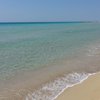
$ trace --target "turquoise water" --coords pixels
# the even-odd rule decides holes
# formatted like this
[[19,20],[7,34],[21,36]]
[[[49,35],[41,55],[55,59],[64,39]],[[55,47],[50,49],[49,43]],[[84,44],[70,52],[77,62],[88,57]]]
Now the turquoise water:
[[[100,71],[99,63],[100,61],[100,23],[88,22],[51,22],[45,23],[41,22],[43,23],[0,23],[0,99],[7,100],[52,100],[58,96],[64,89],[80,82],[85,79],[94,72]],[[49,93],[51,95],[48,95],[48,91]],[[33,90],[36,89],[35,91]]]
[[80,48],[84,48],[87,44],[94,42],[97,40],[100,40],[100,23],[76,23],[72,22],[70,23],[16,23],[12,24],[8,23],[4,24],[0,24],[0,79],[5,78],[15,73],[16,71],[27,70],[34,69],[32,70],[38,69],[44,66],[62,59],[67,57],[67,58],[76,54],[77,53],[79,53]]

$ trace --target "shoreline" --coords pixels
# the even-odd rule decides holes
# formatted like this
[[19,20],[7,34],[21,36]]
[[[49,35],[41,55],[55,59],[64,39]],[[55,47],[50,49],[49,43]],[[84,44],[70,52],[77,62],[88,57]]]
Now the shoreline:
[[32,94],[28,94],[26,98],[26,100],[30,100],[29,98],[34,99],[40,99],[45,100],[43,99],[48,100],[54,100],[62,93],[63,93],[64,90],[68,88],[73,87],[73,86],[81,83],[85,80],[91,75],[93,74],[85,73],[72,73],[68,75],[64,75],[64,76],[57,79],[50,83],[46,84],[38,90],[33,92]]
[[66,91],[68,89],[73,87],[82,83],[86,80],[91,76],[97,73],[92,73],[94,74],[90,73],[92,74],[88,74],[84,79],[80,80],[80,82],[74,84],[69,86],[69,87],[64,88],[53,100],[56,100],[59,96],[63,94],[65,90]]
[[[63,90],[54,100],[66,100],[64,99],[73,100],[81,100],[79,99],[83,100],[85,99],[86,100],[91,100],[91,99],[95,100],[99,100],[100,98],[99,94],[100,94],[100,84],[99,86],[100,80],[100,72],[95,73],[91,74],[87,77],[87,78],[83,80],[78,83],[74,84],[74,85]],[[99,98],[97,99],[92,99],[94,98]],[[97,90],[98,93],[96,93]],[[97,88],[98,86],[99,88]]]

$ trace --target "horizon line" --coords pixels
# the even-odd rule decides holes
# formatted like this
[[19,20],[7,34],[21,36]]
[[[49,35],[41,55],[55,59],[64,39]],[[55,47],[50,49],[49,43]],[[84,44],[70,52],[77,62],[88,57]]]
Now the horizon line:
[[15,21],[10,21],[12,22],[8,21],[6,22],[0,22],[0,24],[8,24],[6,23],[10,24],[21,23],[74,23],[72,22],[79,23],[87,23],[96,22],[100,22],[98,21],[35,21],[37,22],[33,21],[21,21],[23,22],[20,21],[16,22],[18,21],[13,22]]

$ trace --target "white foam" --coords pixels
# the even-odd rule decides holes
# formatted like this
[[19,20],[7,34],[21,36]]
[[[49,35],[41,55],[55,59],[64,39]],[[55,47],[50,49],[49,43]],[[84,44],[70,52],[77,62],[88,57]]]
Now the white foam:
[[41,88],[35,91],[31,94],[28,94],[25,100],[53,100],[57,98],[66,88],[71,87],[77,84],[79,84],[85,80],[91,75],[93,74],[83,73],[71,73],[73,74],[65,75],[62,77],[58,78],[55,80],[42,86]]

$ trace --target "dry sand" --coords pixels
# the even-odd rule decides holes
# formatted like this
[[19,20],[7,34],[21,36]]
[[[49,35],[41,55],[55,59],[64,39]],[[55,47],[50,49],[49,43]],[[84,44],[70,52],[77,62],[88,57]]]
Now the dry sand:
[[98,74],[92,75],[86,80],[80,84],[74,86],[65,90],[56,100],[100,100],[100,73],[96,73]]

